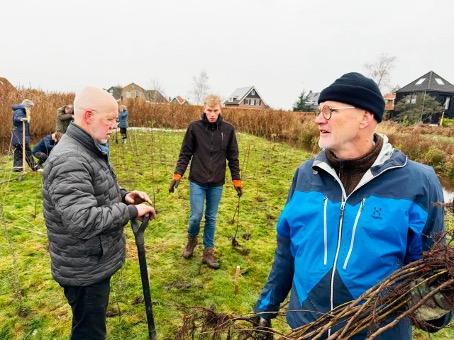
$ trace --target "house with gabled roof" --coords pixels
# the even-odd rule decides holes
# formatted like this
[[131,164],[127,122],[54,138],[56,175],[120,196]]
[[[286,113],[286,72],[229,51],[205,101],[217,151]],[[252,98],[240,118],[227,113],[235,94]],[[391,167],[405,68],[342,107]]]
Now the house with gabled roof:
[[162,95],[158,90],[146,90],[145,92],[146,100],[153,103],[157,103],[161,104],[168,103],[168,102],[167,98]]
[[[417,79],[396,91],[396,96],[395,103],[397,103],[409,95],[410,103],[412,100],[416,101],[416,96],[421,93],[429,95],[436,99],[444,109],[444,117],[449,118],[454,118],[454,106],[453,102],[454,96],[454,86],[449,82],[434,72],[430,71]],[[441,113],[434,119],[436,120],[443,114]]]
[[178,96],[174,97],[171,101],[171,103],[173,103],[183,105],[189,105],[189,102],[187,100],[180,96]]
[[140,86],[134,83],[131,83],[124,87],[118,86],[113,86],[107,89],[107,90],[117,101],[121,101],[127,99],[133,99],[146,100],[153,103],[168,103],[167,99],[157,90],[146,90]]
[[232,107],[254,109],[268,109],[269,107],[263,99],[258,93],[254,86],[247,86],[249,87],[244,87],[236,89],[224,102],[223,105],[225,107]]

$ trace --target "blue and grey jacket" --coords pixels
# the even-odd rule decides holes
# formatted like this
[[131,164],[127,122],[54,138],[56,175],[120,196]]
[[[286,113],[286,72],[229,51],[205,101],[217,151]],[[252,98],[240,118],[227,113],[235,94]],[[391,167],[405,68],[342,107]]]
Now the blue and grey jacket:
[[[347,196],[339,178],[327,159],[325,151],[321,151],[316,157],[303,163],[295,173],[286,204],[279,218],[277,229],[277,246],[273,265],[267,282],[254,308],[255,312],[275,312],[291,290],[287,321],[293,329],[314,321],[337,306],[355,299],[388,276],[401,266],[421,258],[423,252],[431,247],[436,237],[445,231],[443,207],[433,205],[434,202],[443,202],[443,192],[433,168],[409,160],[403,153],[393,148],[386,136],[382,135],[384,144],[381,151],[373,165],[365,174],[354,190]],[[405,319],[397,325],[381,335],[380,339],[411,339],[411,324]],[[434,321],[435,326],[446,325],[451,315]],[[351,339],[365,339],[366,331]],[[264,313],[263,317],[268,318],[272,315]]]
[[25,127],[25,143],[26,145],[30,144],[30,126],[28,121],[22,122],[21,119],[26,118],[26,111],[25,107],[21,104],[17,104],[12,106],[13,114],[13,118],[12,120],[13,124],[13,128],[12,139],[11,144],[16,147],[23,144],[23,127]]

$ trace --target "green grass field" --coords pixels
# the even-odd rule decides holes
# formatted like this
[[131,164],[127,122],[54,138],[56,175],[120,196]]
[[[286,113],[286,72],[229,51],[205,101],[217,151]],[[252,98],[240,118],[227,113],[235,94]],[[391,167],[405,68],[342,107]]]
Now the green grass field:
[[[269,142],[247,134],[238,134],[242,175],[245,193],[239,201],[228,174],[218,215],[215,241],[217,258],[222,266],[216,272],[201,264],[202,247],[198,246],[195,257],[186,261],[181,255],[186,239],[186,231],[189,212],[189,184],[186,174],[175,193],[169,195],[168,190],[183,136],[183,131],[146,131],[130,129],[128,144],[116,143],[114,135],[111,141],[111,161],[121,184],[129,190],[136,189],[145,191],[150,195],[158,212],[158,218],[149,224],[145,237],[145,243],[155,321],[159,339],[173,339],[183,321],[184,316],[193,313],[198,307],[215,308],[215,312],[237,315],[249,314],[266,280],[273,260],[275,244],[275,224],[284,205],[293,174],[301,162],[310,157],[308,153],[285,144]],[[45,223],[42,216],[41,173],[27,172],[20,182],[16,180],[19,174],[12,172],[12,155],[0,156],[0,191],[2,196],[0,206],[0,339],[68,339],[71,326],[71,311],[64,297],[62,288],[51,278]],[[137,252],[131,227],[127,224],[125,231],[127,238],[127,260],[123,268],[113,276],[107,324],[109,339],[147,339],[148,334],[144,307]],[[414,339],[454,339],[454,326],[450,326],[431,337],[416,331]],[[240,265],[239,293],[234,295],[235,269]],[[283,333],[290,331],[282,318],[273,323]],[[233,247],[231,236],[235,235],[240,247]]]

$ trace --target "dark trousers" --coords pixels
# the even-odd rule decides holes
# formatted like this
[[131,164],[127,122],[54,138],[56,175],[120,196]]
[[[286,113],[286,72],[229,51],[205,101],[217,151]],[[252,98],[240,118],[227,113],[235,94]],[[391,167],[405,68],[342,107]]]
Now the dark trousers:
[[72,310],[73,317],[72,322],[71,340],[104,340],[106,336],[106,315],[110,291],[110,277],[100,282],[89,286],[63,286],[65,295]]
[[127,137],[127,128],[120,128],[120,133],[122,137],[122,139],[126,139]]
[[38,160],[38,165],[41,165],[42,164],[47,160],[48,156],[46,153],[40,152],[38,151],[33,154]]
[[[22,145],[17,145],[16,147],[15,145],[13,166],[15,170],[22,170],[23,166],[22,162],[23,162],[22,158],[23,152],[22,148],[23,149]],[[29,144],[26,144],[25,147],[26,157],[26,161],[29,166],[33,169],[35,165],[35,163]]]

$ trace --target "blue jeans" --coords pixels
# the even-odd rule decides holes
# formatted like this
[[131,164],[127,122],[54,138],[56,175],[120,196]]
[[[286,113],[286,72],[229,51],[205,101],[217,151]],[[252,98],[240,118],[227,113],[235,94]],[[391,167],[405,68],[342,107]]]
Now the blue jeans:
[[223,186],[210,186],[200,185],[190,181],[190,212],[188,232],[188,236],[194,237],[198,236],[200,229],[200,225],[204,210],[204,204],[206,200],[204,233],[203,242],[204,248],[214,248],[214,237],[216,226],[216,217],[223,189]]

